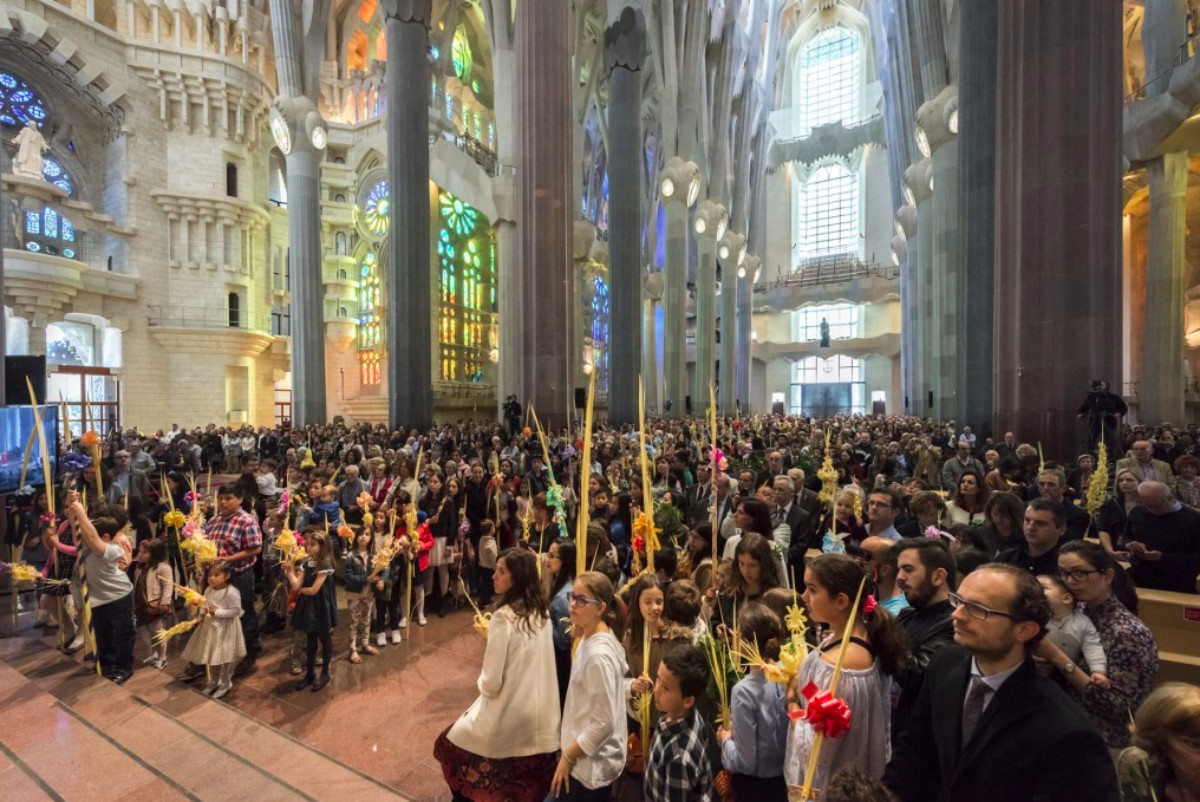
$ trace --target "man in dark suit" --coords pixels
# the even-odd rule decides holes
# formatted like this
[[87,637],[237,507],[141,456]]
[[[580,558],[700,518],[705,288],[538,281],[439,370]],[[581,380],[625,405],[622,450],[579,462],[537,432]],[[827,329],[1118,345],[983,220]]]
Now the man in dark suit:
[[773,484],[776,506],[772,514],[772,523],[775,528],[785,523],[789,528],[790,535],[788,561],[789,567],[795,573],[797,584],[801,583],[804,570],[803,557],[810,545],[811,522],[808,513],[797,504],[796,490],[791,478],[785,475],[775,477]]
[[956,645],[945,646],[930,664],[907,727],[885,771],[884,784],[903,802],[989,802],[1083,800],[1090,802],[1116,802],[1119,798],[1114,766],[1102,737],[1080,707],[1056,685],[1037,674],[1030,655],[1045,633],[1049,612],[1042,588],[1031,574],[1012,566],[991,563],[964,577],[957,594],[951,594]]
[[818,494],[806,487],[806,476],[804,470],[799,468],[793,468],[788,470],[788,476],[792,479],[796,492],[795,503],[808,514],[810,526],[808,540],[810,544],[815,543],[824,534],[817,531],[822,522],[824,515],[824,510]]

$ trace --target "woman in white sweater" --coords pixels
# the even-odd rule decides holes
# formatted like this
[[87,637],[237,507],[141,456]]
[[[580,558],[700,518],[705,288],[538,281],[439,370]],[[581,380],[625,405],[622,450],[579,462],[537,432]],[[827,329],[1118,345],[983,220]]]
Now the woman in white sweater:
[[454,799],[481,802],[540,802],[545,796],[555,768],[560,720],[551,624],[546,599],[542,593],[533,553],[511,548],[498,557],[494,577],[496,591],[502,596],[490,623],[483,665],[478,681],[480,695],[470,708],[436,740],[434,751]]
[[576,802],[607,802],[611,797],[611,786],[621,774],[626,762],[627,736],[625,673],[627,666],[621,641],[622,613],[614,598],[614,587],[607,577],[597,572],[584,572],[576,578],[568,598],[573,634],[581,638],[573,661],[563,714],[560,739],[561,755],[554,773],[549,800]]

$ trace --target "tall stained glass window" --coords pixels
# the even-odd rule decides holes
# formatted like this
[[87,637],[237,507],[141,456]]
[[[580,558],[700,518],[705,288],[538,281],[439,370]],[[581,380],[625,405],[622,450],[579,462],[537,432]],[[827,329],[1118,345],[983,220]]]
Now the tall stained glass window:
[[609,290],[605,281],[599,276],[594,276],[593,281],[593,290],[590,313],[590,336],[596,348],[595,359],[595,368],[597,372],[597,387],[599,391],[608,392],[608,352],[610,317]]
[[43,253],[73,259],[77,258],[76,243],[76,232],[72,222],[49,207],[44,207],[41,212],[33,211],[25,212],[24,229],[25,248],[32,252]]
[[495,249],[490,222],[474,208],[447,191],[439,193],[439,230],[437,243],[439,308],[438,313],[439,362],[436,373],[442,382],[477,383],[484,382],[484,366],[487,361],[496,313],[496,280]]
[[376,385],[380,384],[380,355],[381,339],[382,303],[378,258],[373,250],[364,255],[359,265],[359,347],[360,381],[363,386]]
[[798,103],[803,119],[805,132],[825,124],[841,121],[847,126],[858,121],[861,66],[862,59],[860,38],[857,33],[843,26],[836,26],[817,33],[803,48],[799,58]]
[[470,73],[473,62],[473,56],[467,36],[464,28],[459,27],[455,34],[452,44],[452,61],[455,74],[460,80],[466,81]]

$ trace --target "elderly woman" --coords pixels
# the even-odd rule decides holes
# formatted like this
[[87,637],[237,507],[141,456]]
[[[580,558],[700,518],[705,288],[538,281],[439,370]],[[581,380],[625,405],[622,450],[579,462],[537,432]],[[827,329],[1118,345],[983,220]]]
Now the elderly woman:
[[1121,753],[1117,764],[1122,802],[1162,802],[1200,799],[1200,687],[1183,683],[1166,683],[1150,694],[1138,709],[1134,719],[1134,745]]
[[1176,474],[1176,496],[1181,503],[1192,508],[1200,508],[1200,458],[1190,454],[1185,454],[1176,459],[1173,466]]

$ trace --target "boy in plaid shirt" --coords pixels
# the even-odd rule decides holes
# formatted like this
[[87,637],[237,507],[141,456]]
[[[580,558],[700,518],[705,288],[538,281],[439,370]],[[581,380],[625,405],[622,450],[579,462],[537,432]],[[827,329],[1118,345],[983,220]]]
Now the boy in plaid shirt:
[[708,680],[707,664],[698,650],[692,645],[681,645],[671,650],[661,661],[653,691],[656,708],[663,714],[657,726],[643,775],[643,789],[646,802],[715,802],[714,777],[708,748],[713,736],[707,724],[695,708],[696,699],[705,692]]

